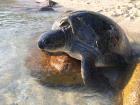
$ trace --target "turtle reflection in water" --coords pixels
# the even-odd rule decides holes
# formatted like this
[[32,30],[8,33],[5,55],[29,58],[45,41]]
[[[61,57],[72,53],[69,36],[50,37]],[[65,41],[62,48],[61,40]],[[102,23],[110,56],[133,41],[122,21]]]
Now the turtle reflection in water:
[[97,67],[108,67],[115,66],[126,65],[130,63],[131,55],[131,50],[129,42],[123,31],[118,24],[117,24],[106,16],[94,12],[88,11],[78,11],[74,12],[69,12],[62,16],[54,23],[51,31],[42,34],[39,39],[38,44],[39,48],[45,51],[50,53],[63,52],[67,53],[70,56],[76,59],[81,60],[81,73],[83,80],[84,84],[88,86],[92,86],[95,78],[94,77],[98,76],[98,72],[96,70]]

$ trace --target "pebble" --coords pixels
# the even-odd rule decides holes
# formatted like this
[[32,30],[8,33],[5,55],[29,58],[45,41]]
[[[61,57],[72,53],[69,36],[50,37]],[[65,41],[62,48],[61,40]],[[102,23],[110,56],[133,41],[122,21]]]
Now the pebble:
[[130,14],[125,14],[124,16],[126,17],[130,17]]
[[133,20],[136,18],[133,16],[131,16],[130,19]]

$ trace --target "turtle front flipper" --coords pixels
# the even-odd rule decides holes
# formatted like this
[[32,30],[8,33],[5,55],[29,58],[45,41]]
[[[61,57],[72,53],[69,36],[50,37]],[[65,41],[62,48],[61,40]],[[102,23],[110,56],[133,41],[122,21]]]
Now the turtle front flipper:
[[84,84],[88,86],[92,86],[93,85],[94,77],[94,72],[96,69],[94,59],[91,57],[89,57],[85,56],[87,57],[84,56],[81,61],[81,73],[83,80]]
[[108,78],[105,77],[102,73],[103,72],[98,71],[95,65],[94,58],[92,56],[86,57],[88,56],[84,57],[83,58],[81,62],[81,72],[84,84],[85,84],[85,86],[91,87],[96,89],[99,90],[103,88],[106,89],[104,88],[108,88],[112,89],[112,88],[109,82]]

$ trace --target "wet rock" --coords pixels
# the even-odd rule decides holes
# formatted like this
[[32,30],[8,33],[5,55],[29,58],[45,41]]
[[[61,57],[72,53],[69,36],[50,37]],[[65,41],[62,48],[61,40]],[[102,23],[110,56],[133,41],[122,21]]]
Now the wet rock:
[[123,103],[123,105],[140,105],[140,63],[138,64],[137,64],[134,70],[130,79],[124,89],[122,93]]
[[70,57],[66,54],[61,54],[49,55],[49,54],[42,51],[36,46],[35,42],[33,42],[30,47],[29,49],[30,53],[31,54],[27,57],[25,65],[29,70],[32,76],[34,76],[36,78],[42,83],[47,84],[45,83],[56,85],[68,85],[81,84],[83,83],[82,80],[80,71],[81,69],[80,61],[77,60]]
[[38,10],[41,11],[53,11],[55,10],[51,7],[49,6],[46,6],[42,7]]
[[54,11],[53,7],[57,4],[57,3],[51,0],[47,0],[43,1],[36,1],[36,3],[40,3],[41,7],[39,10],[40,11]]
[[51,7],[56,5],[57,3],[57,2],[50,0],[36,0],[36,3],[48,4],[50,7],[51,5]]
[[53,7],[54,6],[58,3],[57,2],[50,0],[49,1],[49,6]]

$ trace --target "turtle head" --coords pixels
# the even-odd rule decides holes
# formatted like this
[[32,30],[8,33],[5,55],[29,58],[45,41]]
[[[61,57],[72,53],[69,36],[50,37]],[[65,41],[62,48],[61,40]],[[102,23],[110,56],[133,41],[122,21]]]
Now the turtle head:
[[54,30],[47,32],[43,33],[40,37],[38,41],[38,46],[39,48],[48,52],[53,52],[62,51],[63,47],[64,48],[66,40],[65,39],[65,33],[60,29],[56,30]]

